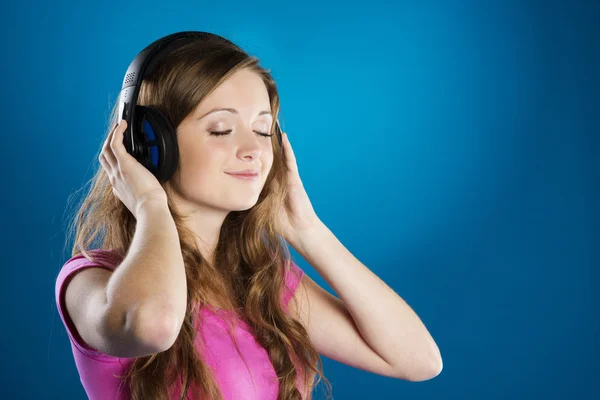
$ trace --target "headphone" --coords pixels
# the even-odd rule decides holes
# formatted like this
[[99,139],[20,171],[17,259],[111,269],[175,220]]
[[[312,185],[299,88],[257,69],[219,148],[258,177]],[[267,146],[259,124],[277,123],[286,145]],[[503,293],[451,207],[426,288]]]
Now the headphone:
[[[156,40],[142,50],[130,64],[124,77],[119,98],[119,114],[127,123],[127,127],[124,133],[124,145],[130,155],[152,172],[161,183],[168,181],[176,171],[179,161],[179,152],[176,135],[176,129],[168,118],[162,113],[153,107],[137,105],[140,88],[143,80],[151,76],[160,62],[175,50],[188,43],[204,40],[217,40],[235,46],[232,42],[220,36],[208,32],[190,31],[184,31],[171,34]],[[280,147],[282,147],[282,135],[278,120],[275,124],[275,131]]]

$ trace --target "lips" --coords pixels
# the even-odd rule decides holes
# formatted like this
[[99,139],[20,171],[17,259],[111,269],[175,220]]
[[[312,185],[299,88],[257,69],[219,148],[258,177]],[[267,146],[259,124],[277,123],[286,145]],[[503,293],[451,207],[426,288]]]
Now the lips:
[[229,175],[237,177],[254,178],[258,176],[258,174],[229,174]]
[[238,180],[249,181],[257,181],[258,179],[258,174],[240,174],[226,173],[229,175]]
[[241,170],[243,171],[231,172],[225,172],[230,175],[241,176],[250,177],[254,177],[258,176],[258,171],[254,170]]

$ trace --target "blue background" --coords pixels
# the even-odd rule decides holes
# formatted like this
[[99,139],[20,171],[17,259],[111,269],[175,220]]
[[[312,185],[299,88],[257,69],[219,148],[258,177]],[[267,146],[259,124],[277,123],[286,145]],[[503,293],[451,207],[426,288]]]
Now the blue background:
[[[4,143],[2,208],[5,212],[2,246],[4,254],[2,399],[85,399],[54,299],[54,279],[68,255],[63,249],[68,199],[92,176],[108,116],[129,63],[143,47],[162,36],[181,30],[208,30],[229,38],[260,58],[277,80],[282,102],[281,121],[295,150],[301,175],[317,213],[343,243],[363,263],[390,285],[419,315],[440,347],[445,369],[433,380],[415,383],[379,376],[322,358],[336,399],[599,399],[598,371],[600,327],[598,308],[600,222],[599,209],[600,12],[598,2],[433,2],[312,2],[155,2],[4,2],[0,28],[4,40],[1,103]],[[300,265],[313,279],[331,291],[315,270],[300,258]]]

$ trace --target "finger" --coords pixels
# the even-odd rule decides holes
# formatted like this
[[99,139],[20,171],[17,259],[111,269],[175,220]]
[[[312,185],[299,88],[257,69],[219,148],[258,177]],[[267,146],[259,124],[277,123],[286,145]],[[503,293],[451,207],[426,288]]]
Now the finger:
[[111,172],[112,168],[109,164],[105,157],[103,153],[101,153],[99,157],[99,161],[102,167],[108,175]]
[[127,127],[127,123],[125,120],[121,120],[121,121],[112,138],[110,145],[113,152],[117,160],[122,159],[124,155],[127,151],[125,148],[123,141],[124,136],[124,132]]
[[283,145],[286,157],[286,164],[289,170],[294,173],[297,173],[297,169],[296,158],[290,143],[288,137],[287,133],[284,132],[282,136],[283,140]]
[[109,134],[102,148],[101,156],[103,156],[108,164],[111,168],[116,168],[117,164],[117,161],[114,155],[110,146],[110,143],[115,132],[117,128],[117,125]]

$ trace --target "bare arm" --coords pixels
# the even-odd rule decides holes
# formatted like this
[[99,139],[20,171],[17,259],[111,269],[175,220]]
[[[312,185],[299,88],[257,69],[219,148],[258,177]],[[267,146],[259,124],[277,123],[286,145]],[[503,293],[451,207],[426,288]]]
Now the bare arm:
[[127,255],[112,275],[106,287],[107,307],[112,319],[110,323],[126,331],[130,331],[137,337],[142,338],[148,343],[154,343],[168,349],[177,337],[185,315],[187,299],[187,286],[183,259],[177,230],[166,203],[162,201],[148,201],[141,204],[137,211],[137,224],[133,240]]

